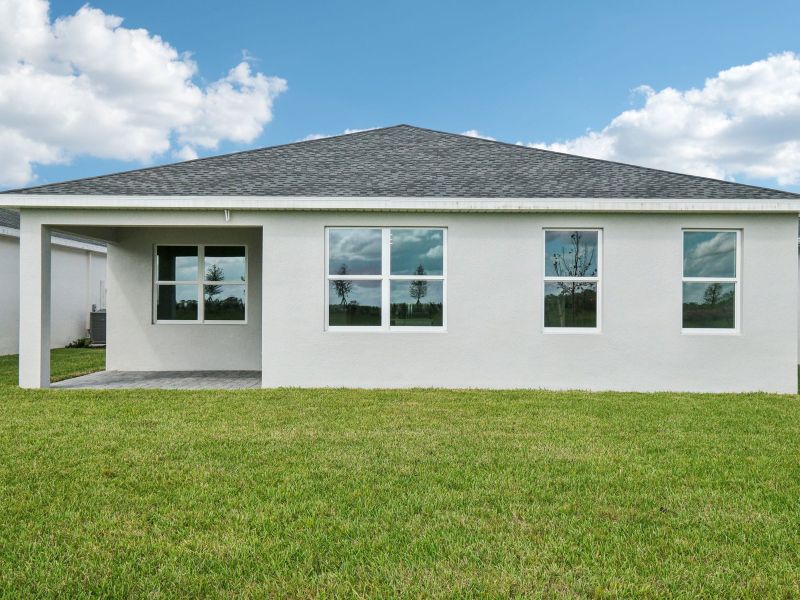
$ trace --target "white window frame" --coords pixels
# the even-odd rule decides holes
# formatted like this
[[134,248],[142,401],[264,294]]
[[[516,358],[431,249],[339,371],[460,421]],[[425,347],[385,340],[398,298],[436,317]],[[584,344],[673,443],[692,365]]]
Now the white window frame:
[[[360,333],[371,332],[440,333],[447,331],[447,228],[440,226],[337,226],[325,226],[324,279],[324,330],[332,332]],[[429,229],[442,231],[443,254],[442,275],[391,275],[391,231],[400,229]],[[343,279],[357,281],[381,281],[381,326],[330,326],[329,321],[330,281]],[[341,275],[329,273],[329,235],[331,230],[349,230],[352,229],[362,229],[381,230],[381,275]],[[392,281],[401,281],[404,280],[442,281],[442,326],[391,326],[391,301],[390,294]]]
[[[235,243],[211,243],[207,244],[185,243],[172,243],[168,244],[154,244],[153,249],[153,279],[152,302],[152,320],[155,325],[195,325],[199,324],[218,325],[244,325],[248,324],[250,300],[249,295],[249,250],[247,244]],[[157,318],[158,289],[160,285],[196,285],[198,289],[198,318],[194,320],[161,320]],[[204,315],[205,310],[204,289],[205,285],[240,285],[244,287],[245,309],[245,320],[205,320]],[[205,280],[205,250],[207,246],[220,247],[244,247],[244,261],[245,281],[217,281],[213,282]],[[179,246],[197,247],[198,271],[198,278],[193,280],[177,281],[158,280],[158,247],[177,247]]]
[[[603,256],[604,237],[602,228],[592,227],[547,227],[542,230],[542,270],[543,276],[541,317],[543,333],[548,334],[598,334],[602,332],[602,296]],[[597,232],[598,236],[597,253],[597,276],[587,277],[576,277],[546,276],[548,259],[546,241],[547,232],[555,232],[571,232],[575,231],[584,232]],[[596,284],[596,327],[546,327],[545,312],[546,284],[557,282],[579,282]]]
[[[742,243],[742,230],[733,228],[682,228],[680,240],[681,244],[681,269],[680,302],[680,315],[681,333],[687,335],[739,335],[741,331],[741,273]],[[683,327],[683,284],[692,282],[701,283],[733,283],[735,296],[734,307],[734,328],[689,328]],[[683,272],[685,258],[684,254],[685,242],[685,236],[686,232],[697,233],[727,233],[732,232],[736,234],[736,247],[735,258],[736,264],[735,277],[685,277]]]

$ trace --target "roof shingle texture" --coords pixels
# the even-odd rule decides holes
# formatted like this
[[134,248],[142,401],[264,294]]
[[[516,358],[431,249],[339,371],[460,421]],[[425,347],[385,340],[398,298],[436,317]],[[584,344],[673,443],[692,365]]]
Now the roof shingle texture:
[[400,125],[370,131],[278,146],[103,176],[16,190],[15,193],[77,195],[234,196],[529,198],[744,199],[797,199],[798,194],[559,153],[459,135]]
[[20,225],[20,218],[19,213],[9,210],[0,208],[0,227],[4,227],[12,229],[19,229]]

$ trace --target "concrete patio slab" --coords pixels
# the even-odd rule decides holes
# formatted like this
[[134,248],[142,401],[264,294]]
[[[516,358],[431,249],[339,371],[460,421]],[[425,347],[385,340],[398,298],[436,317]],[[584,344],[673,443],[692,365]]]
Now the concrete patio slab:
[[139,372],[129,371],[102,371],[53,383],[51,387],[57,389],[177,389],[192,390],[215,389],[249,389],[261,387],[261,371],[143,371]]

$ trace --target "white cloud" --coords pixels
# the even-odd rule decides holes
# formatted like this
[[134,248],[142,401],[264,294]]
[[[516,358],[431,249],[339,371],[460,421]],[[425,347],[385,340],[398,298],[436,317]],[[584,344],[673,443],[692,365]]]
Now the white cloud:
[[193,160],[198,158],[198,155],[195,149],[190,146],[183,146],[172,152],[172,157],[177,160],[184,161]]
[[491,141],[496,141],[495,137],[492,137],[482,134],[476,129],[471,129],[464,132],[460,135],[488,140]]
[[364,129],[347,128],[342,132],[338,134],[334,134],[312,133],[307,135],[299,141],[309,141],[327,138],[332,137],[339,135],[345,135],[367,131],[369,131],[379,128],[377,127],[362,128]]
[[644,97],[644,106],[621,113],[600,131],[588,131],[585,135],[564,142],[528,144],[535,147],[725,179],[739,177],[774,180],[780,185],[800,184],[800,57],[791,51],[746,65],[730,68],[707,80],[701,89],[678,90],[671,88],[656,91],[645,85],[635,90]]
[[226,76],[203,87],[195,82],[199,70],[188,54],[179,52],[167,42],[143,29],[123,28],[122,19],[86,5],[73,14],[51,22],[47,0],[0,0],[0,185],[23,185],[34,179],[34,164],[64,163],[79,155],[144,162],[168,152],[180,159],[196,158],[198,148],[215,149],[222,140],[245,144],[254,140],[272,118],[272,103],[286,88],[285,80],[253,71],[246,60],[231,69]]

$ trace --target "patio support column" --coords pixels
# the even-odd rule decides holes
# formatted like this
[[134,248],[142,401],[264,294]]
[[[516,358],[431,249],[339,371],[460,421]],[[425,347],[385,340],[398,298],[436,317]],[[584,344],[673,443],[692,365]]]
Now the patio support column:
[[270,252],[271,248],[268,244],[267,235],[267,227],[262,226],[262,251],[261,256],[262,260],[261,267],[262,272],[261,277],[261,298],[259,299],[261,306],[261,388],[267,388],[266,379],[268,375],[268,363],[269,355],[265,343],[267,339],[266,327],[269,313],[267,305],[267,285],[273,281],[268,272],[268,265],[272,257]]
[[50,232],[49,227],[41,225],[37,218],[31,218],[22,210],[20,232],[20,304],[19,325],[20,329],[19,344],[19,385],[23,388],[48,388],[50,384],[50,341],[51,277]]

